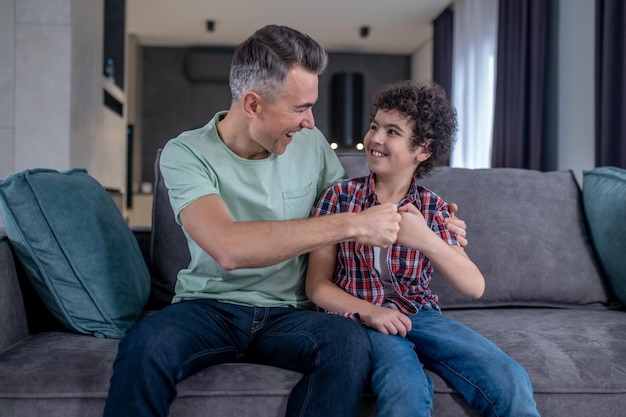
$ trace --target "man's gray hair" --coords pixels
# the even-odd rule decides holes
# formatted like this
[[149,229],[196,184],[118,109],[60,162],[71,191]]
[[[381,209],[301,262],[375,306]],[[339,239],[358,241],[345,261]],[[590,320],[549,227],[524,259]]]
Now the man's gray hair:
[[323,73],[328,63],[328,56],[326,52],[317,42],[307,35],[286,26],[268,25],[258,30],[236,48],[231,65],[229,81],[232,97],[235,101],[240,101],[244,94],[249,91],[255,92],[271,103],[276,99],[282,85],[290,69],[297,64],[310,71],[319,75]]

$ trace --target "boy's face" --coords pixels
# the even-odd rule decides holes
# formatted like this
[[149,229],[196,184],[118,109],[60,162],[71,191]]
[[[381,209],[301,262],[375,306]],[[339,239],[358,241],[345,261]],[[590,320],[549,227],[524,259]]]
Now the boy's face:
[[392,178],[390,177],[410,178],[419,164],[430,156],[430,152],[423,146],[414,149],[412,145],[413,123],[406,115],[396,110],[378,110],[364,138],[364,144],[370,170],[379,177]]

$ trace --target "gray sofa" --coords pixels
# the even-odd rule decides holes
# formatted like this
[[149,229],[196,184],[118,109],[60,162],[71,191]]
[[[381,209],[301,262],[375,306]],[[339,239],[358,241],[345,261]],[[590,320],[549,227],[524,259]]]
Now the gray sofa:
[[[580,189],[571,172],[541,172],[512,169],[472,170],[441,168],[422,182],[448,201],[460,204],[459,216],[468,223],[469,243],[467,251],[485,275],[487,282],[485,295],[479,300],[468,300],[456,294],[435,274],[433,288],[439,294],[444,313],[468,325],[493,340],[527,369],[532,380],[539,409],[543,417],[622,416],[626,409],[626,312],[609,286],[594,250],[584,212]],[[50,314],[27,279],[6,235],[0,231],[0,417],[101,416],[118,340],[77,334],[64,329]],[[290,389],[299,378],[298,373],[255,364],[227,364],[209,368],[180,383],[178,397],[171,410],[171,416],[282,416]],[[186,263],[189,257],[182,233],[176,225],[157,169],[152,227],[134,231],[152,275],[152,293],[144,314],[162,307],[170,299],[177,270]],[[433,374],[435,382],[434,417],[476,415],[444,381]],[[363,154],[343,153],[340,157],[350,176],[367,174],[367,166]],[[360,416],[376,416],[375,397],[364,392]]]

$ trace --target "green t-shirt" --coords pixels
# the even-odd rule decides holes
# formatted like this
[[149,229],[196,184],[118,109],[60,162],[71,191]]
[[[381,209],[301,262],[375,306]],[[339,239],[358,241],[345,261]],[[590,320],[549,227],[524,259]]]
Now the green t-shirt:
[[[345,171],[323,135],[318,129],[304,129],[296,134],[283,155],[270,154],[268,158],[260,160],[244,160],[226,147],[217,134],[216,123],[227,112],[219,112],[205,127],[185,132],[168,142],[161,155],[160,166],[173,210],[179,225],[181,209],[202,196],[216,194],[222,198],[235,221],[271,221],[307,218],[312,207],[324,189],[345,177]],[[173,302],[187,299],[208,298],[246,305],[261,306],[287,306],[307,308],[312,306],[305,296],[304,283],[306,268],[306,254],[266,267],[226,271],[185,233],[191,257],[189,266],[179,272]]]

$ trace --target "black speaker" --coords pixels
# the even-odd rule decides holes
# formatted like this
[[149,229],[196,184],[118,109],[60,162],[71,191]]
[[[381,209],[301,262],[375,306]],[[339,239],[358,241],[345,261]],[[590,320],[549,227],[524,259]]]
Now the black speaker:
[[349,72],[351,73],[339,73],[333,74],[331,85],[332,95],[331,107],[330,111],[331,115],[331,141],[337,142],[340,147],[353,147],[355,143],[361,142],[363,133],[363,102],[364,78],[363,74]]

